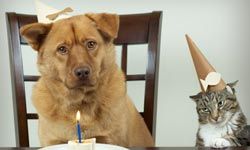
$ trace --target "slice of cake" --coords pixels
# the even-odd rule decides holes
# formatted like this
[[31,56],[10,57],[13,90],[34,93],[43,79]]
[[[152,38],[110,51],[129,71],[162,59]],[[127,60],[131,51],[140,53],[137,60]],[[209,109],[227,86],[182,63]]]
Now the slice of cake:
[[70,150],[95,150],[95,146],[96,140],[95,138],[91,138],[91,139],[82,140],[82,144],[81,142],[80,144],[78,140],[74,140],[68,141],[68,144],[67,149]]

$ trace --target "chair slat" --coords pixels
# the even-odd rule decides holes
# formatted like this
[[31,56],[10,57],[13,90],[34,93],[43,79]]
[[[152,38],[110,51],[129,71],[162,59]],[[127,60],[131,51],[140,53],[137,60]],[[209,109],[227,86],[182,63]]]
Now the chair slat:
[[26,115],[28,119],[38,119],[38,114],[34,113],[29,113]]
[[[148,28],[149,24],[148,24],[150,16],[151,13],[146,13],[144,14],[138,14],[124,15],[120,15],[120,31],[119,29],[118,38],[113,42],[117,45],[128,44],[144,44],[148,42]],[[31,23],[33,23],[37,22],[37,17],[34,15],[17,14],[19,22],[19,27]],[[26,45],[27,45],[27,43],[23,37],[21,37],[21,44]],[[128,34],[133,35],[128,38],[127,37]]]
[[24,75],[24,81],[29,81],[33,82],[38,81],[38,80],[40,77],[41,76],[29,75]]
[[122,49],[122,56],[121,63],[121,67],[125,75],[127,75],[127,44],[123,44]]
[[135,75],[126,75],[126,80],[129,81],[134,81],[141,80],[145,80],[145,74],[139,74]]

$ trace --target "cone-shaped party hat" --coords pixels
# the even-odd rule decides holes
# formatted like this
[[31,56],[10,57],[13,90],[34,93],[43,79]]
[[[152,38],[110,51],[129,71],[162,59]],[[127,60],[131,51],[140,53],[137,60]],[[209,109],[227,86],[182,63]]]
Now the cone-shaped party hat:
[[202,92],[213,91],[218,91],[222,90],[227,87],[226,86],[225,82],[222,79],[219,73],[217,73],[210,63],[207,60],[196,45],[188,35],[186,35],[186,37],[189,48],[193,61],[196,71],[198,78],[202,91]]

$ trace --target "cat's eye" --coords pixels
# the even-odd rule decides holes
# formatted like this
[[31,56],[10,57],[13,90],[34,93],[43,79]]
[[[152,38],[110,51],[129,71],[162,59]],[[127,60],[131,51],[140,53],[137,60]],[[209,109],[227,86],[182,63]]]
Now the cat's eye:
[[58,52],[63,55],[68,53],[68,48],[65,46],[60,46],[57,48],[57,52]]
[[208,108],[202,108],[200,109],[204,112],[209,112]]
[[224,101],[219,101],[218,104],[219,107],[222,107],[224,105]]
[[97,42],[93,40],[87,40],[85,45],[88,50],[95,50],[97,47]]

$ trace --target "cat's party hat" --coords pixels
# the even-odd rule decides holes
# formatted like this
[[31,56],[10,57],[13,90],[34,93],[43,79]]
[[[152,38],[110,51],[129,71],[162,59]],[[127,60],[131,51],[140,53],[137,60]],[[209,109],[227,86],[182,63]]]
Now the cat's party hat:
[[202,91],[202,92],[213,91],[219,91],[224,89],[225,87],[226,89],[226,85],[221,76],[218,72],[216,72],[212,65],[211,65],[196,45],[188,35],[186,35],[186,38],[189,48],[193,61],[196,71],[198,78]]
[[74,11],[69,7],[68,7],[62,10],[59,10],[49,6],[43,3],[39,0],[35,0],[36,11],[37,13],[38,22],[41,23],[51,23],[61,19],[67,18],[72,16],[67,13]]

